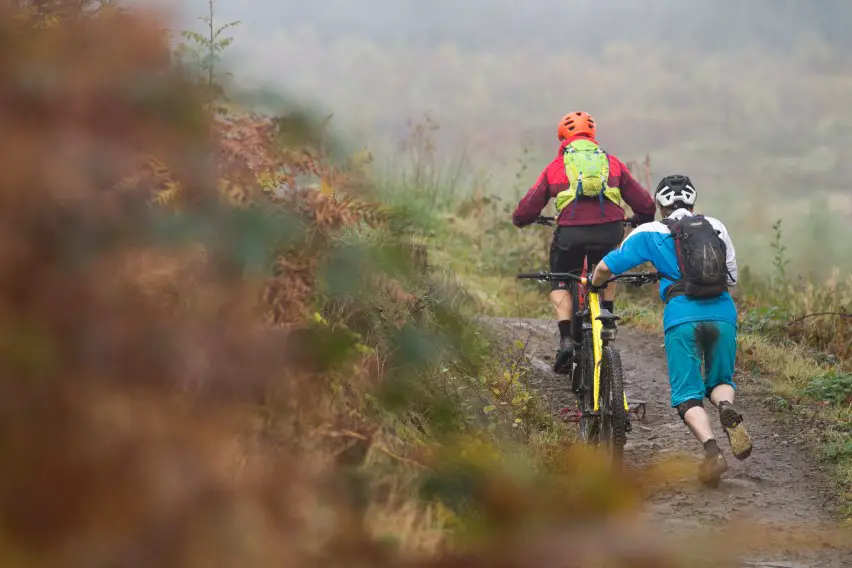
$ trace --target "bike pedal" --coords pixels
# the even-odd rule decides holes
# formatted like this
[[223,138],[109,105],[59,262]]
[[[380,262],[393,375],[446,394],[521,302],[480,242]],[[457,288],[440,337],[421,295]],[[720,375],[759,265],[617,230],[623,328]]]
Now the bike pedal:
[[625,432],[628,433],[632,432],[632,425],[630,420],[629,419],[626,421],[625,428]]
[[582,417],[582,413],[578,410],[570,407],[564,407],[559,411],[559,415],[562,420],[568,422],[579,422],[580,418]]
[[643,401],[635,401],[631,404],[629,409],[629,413],[636,415],[637,419],[644,420],[646,413],[646,401]]

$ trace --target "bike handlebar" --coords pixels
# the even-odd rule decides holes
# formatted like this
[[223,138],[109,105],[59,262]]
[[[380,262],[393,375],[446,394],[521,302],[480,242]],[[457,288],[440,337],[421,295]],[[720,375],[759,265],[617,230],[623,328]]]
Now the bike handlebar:
[[[565,280],[571,280],[584,285],[590,285],[589,278],[578,276],[572,273],[554,273],[546,271],[540,271],[538,272],[529,272],[516,274],[518,279],[532,279],[542,281]],[[626,280],[629,284],[637,286],[658,281],[663,276],[656,272],[642,272],[640,273],[627,273],[613,276],[607,280],[601,288],[605,287],[609,283],[620,280]]]
[[535,223],[543,225],[552,226],[555,224],[555,217],[545,216],[540,216],[536,219]]
[[[555,226],[556,217],[546,216],[539,216],[534,222],[534,223],[547,226]],[[629,225],[635,228],[639,225],[635,218],[626,218],[621,222],[625,225]]]

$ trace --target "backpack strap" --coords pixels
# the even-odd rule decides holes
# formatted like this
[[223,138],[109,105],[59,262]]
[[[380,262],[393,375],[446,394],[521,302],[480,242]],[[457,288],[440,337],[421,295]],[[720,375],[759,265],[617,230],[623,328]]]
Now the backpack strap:
[[599,201],[601,216],[605,216],[605,210],[604,206],[605,192],[608,186],[609,168],[609,156],[599,143],[595,142],[597,148],[593,151],[597,155],[602,155],[606,164],[602,171],[605,175],[605,179],[603,179],[603,186],[598,197]]
[[603,184],[600,195],[599,196],[599,200],[601,215],[603,218],[605,215],[605,210],[604,205],[605,195],[608,185],[609,174],[610,172],[609,156],[605,150],[599,145],[596,152],[602,154],[604,158],[606,165],[604,169],[605,179],[602,180]]
[[[664,303],[667,304],[672,299],[676,297],[685,295],[685,285],[683,282],[683,268],[680,264],[679,251],[678,253],[679,246],[674,234],[669,235],[675,240],[676,256],[676,262],[681,273],[681,278],[673,282],[666,290],[664,297]],[[674,225],[679,221],[669,217],[661,220],[662,223],[671,231]]]
[[685,286],[681,280],[678,280],[671,285],[667,288],[664,297],[664,303],[668,304],[670,300],[676,297],[685,295]]
[[[576,183],[575,194],[571,209],[570,220],[575,218],[577,201],[579,201],[582,189],[582,173],[580,172]],[[570,144],[565,146],[563,153],[575,153],[578,151]],[[571,181],[569,178],[569,185]]]

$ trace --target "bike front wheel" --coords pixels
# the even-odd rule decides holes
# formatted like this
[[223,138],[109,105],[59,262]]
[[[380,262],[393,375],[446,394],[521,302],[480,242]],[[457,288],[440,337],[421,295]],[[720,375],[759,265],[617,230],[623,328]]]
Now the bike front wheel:
[[579,426],[581,440],[587,444],[594,444],[598,442],[600,427],[600,416],[594,412],[593,378],[594,368],[594,358],[591,345],[591,333],[582,342],[580,363],[575,367],[574,372],[579,374],[577,378],[581,386],[577,396],[578,406],[581,414]]
[[624,408],[623,374],[619,352],[613,345],[604,346],[600,379],[600,397],[599,401],[600,415],[600,447],[612,469],[619,469],[622,463],[624,447],[626,443],[626,432],[628,416]]

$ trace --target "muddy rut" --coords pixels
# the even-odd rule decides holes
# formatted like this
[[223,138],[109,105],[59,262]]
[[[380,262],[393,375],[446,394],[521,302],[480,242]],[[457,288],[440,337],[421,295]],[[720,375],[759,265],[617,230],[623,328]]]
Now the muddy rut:
[[[781,422],[761,401],[767,391],[765,378],[739,375],[738,405],[743,411],[754,445],[752,456],[742,462],[733,458],[714,412],[714,427],[730,467],[717,489],[703,487],[698,482],[681,484],[655,495],[644,504],[643,515],[661,531],[675,535],[700,530],[723,530],[732,522],[743,521],[791,530],[828,531],[837,526],[837,521],[829,511],[830,487],[818,463],[796,445],[794,426]],[[625,374],[625,387],[629,401],[646,401],[644,418],[632,416],[633,431],[629,435],[624,457],[631,467],[642,467],[676,453],[700,459],[703,451],[670,407],[666,365],[661,335],[635,331],[623,326],[619,328],[617,343]],[[551,370],[557,332],[554,321],[543,320],[494,318],[487,321],[504,339],[524,341],[533,370],[532,389],[538,391],[555,414],[565,407],[575,408],[575,403],[564,377],[553,374]],[[805,550],[791,542],[790,546],[779,545],[768,554],[764,548],[743,559],[743,566],[798,568],[803,567],[852,567],[852,549],[826,543],[810,542],[812,548]]]

